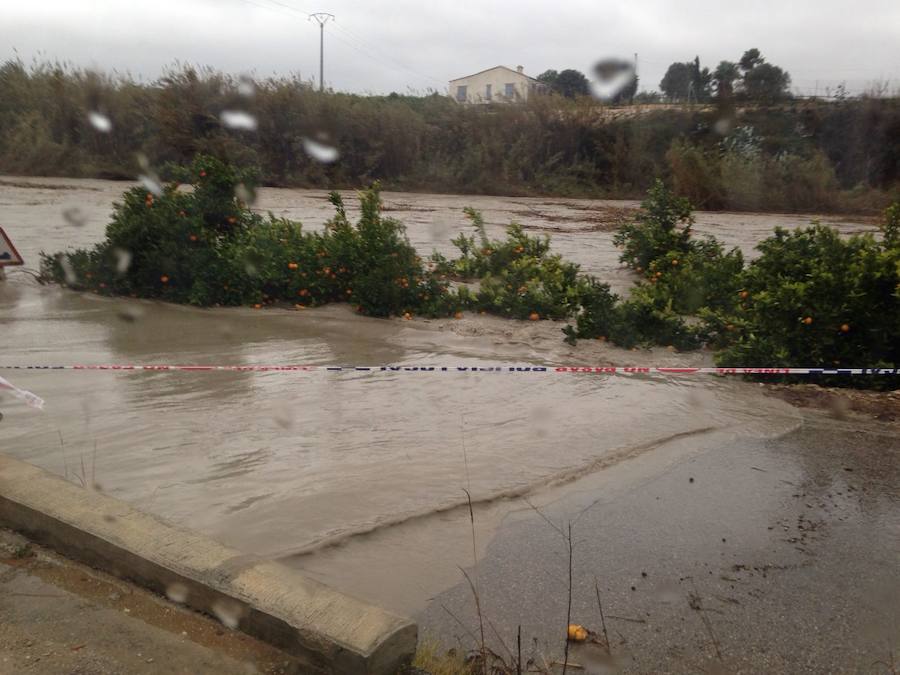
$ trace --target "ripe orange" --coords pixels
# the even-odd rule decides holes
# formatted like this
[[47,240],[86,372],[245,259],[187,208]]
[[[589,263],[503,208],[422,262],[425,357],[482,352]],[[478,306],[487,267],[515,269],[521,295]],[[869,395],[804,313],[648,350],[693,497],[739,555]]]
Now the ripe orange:
[[850,326],[846,323],[841,325],[841,331],[845,333],[849,332],[850,328]]
[[262,305],[260,304],[255,304],[253,305],[254,309],[261,309]]
[[569,624],[567,632],[568,641],[581,642],[586,640],[588,636],[587,630],[582,626],[575,624]]
[[160,277],[160,281],[164,284],[169,282],[169,278],[167,275],[163,275]]
[[463,317],[463,313],[461,312],[456,312],[454,316],[457,319],[462,319]]
[[405,312],[403,316],[405,320],[411,320],[412,317],[410,313],[409,312]]
[[536,312],[531,312],[529,316],[529,320],[534,321],[536,321],[540,320],[540,315]]
[[672,265],[674,266],[678,265],[678,261],[677,259],[673,259],[671,262]]
[[742,290],[739,295],[743,299],[745,299],[749,297],[749,292],[745,290]]
[[803,323],[806,325],[811,325],[813,322],[813,318],[808,316],[803,319]]
[[190,234],[189,236],[189,240],[193,242],[196,242],[198,238],[197,235],[193,234]]
[[206,175],[206,174],[205,170],[201,170],[199,174],[201,177],[205,177]]
[[294,270],[298,269],[299,265],[295,262],[289,262],[288,264],[288,268],[292,270]]

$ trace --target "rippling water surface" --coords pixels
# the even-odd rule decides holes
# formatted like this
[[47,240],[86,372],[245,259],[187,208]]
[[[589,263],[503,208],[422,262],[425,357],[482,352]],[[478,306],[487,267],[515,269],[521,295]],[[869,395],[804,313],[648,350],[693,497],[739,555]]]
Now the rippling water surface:
[[[530,493],[547,484],[568,479],[671,436],[722,427],[768,434],[775,419],[791,417],[787,407],[758,395],[752,385],[718,378],[486,373],[313,373],[47,372],[3,371],[10,379],[47,400],[42,414],[4,399],[0,449],[257,555],[289,558],[385,525],[410,521],[460,504],[467,486],[476,502]],[[136,300],[112,299],[41,286],[20,270],[0,286],[0,353],[5,364],[152,363],[201,364],[342,364],[461,365],[536,364],[708,365],[709,353],[626,352],[598,344],[564,345],[559,323],[507,321],[483,316],[434,321],[377,320],[359,317],[342,305],[304,311],[235,309],[203,310]],[[386,210],[406,223],[411,241],[425,254],[436,248],[450,254],[449,239],[467,226],[460,209],[467,204],[483,210],[494,236],[512,219],[551,235],[553,247],[623,292],[633,278],[618,266],[611,232],[628,203],[387,193]],[[7,178],[0,182],[0,221],[32,268],[37,266],[37,252],[91,244],[101,239],[111,204],[128,185],[101,181]],[[699,214],[697,227],[747,251],[775,225],[803,226],[810,216]],[[257,206],[320,228],[331,209],[319,191],[263,189]],[[87,225],[75,228],[62,215],[67,208],[79,208]],[[862,224],[841,223],[844,232],[872,229]]]

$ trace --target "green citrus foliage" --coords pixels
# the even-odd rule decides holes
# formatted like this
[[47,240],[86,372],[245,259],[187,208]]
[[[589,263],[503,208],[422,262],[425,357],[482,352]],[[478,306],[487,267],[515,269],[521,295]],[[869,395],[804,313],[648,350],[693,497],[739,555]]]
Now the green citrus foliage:
[[[741,253],[735,249],[727,252],[715,239],[696,240],[690,237],[690,206],[657,183],[644,203],[644,212],[636,223],[623,227],[614,240],[623,250],[621,260],[644,276],[624,303],[585,305],[574,328],[567,328],[567,339],[604,336],[623,346],[644,343],[670,344],[680,348],[707,344],[720,349],[715,358],[721,366],[897,367],[900,363],[900,203],[886,209],[881,239],[868,234],[842,238],[834,229],[819,225],[790,232],[779,228],[757,247],[762,255],[745,267]],[[684,317],[694,317],[689,326]]]
[[141,186],[129,190],[116,206],[104,241],[92,249],[42,257],[43,277],[81,289],[206,306],[287,303],[313,306],[338,301],[354,303],[360,311],[377,317],[414,312],[429,314],[446,313],[455,307],[444,282],[426,271],[398,221],[382,217],[378,185],[360,194],[362,215],[356,224],[349,223],[339,194],[330,195],[337,213],[322,232],[305,232],[298,223],[253,212],[234,194],[243,192],[254,177],[210,157],[199,156],[185,176],[193,185],[192,191],[181,190],[175,183],[165,186],[157,197]]
[[880,242],[871,235],[857,235],[843,240],[832,228],[817,225],[790,233],[781,228],[758,246],[763,256],[749,264],[742,276],[738,303],[726,310],[708,312],[709,339],[725,346],[716,359],[721,365],[756,364],[767,366],[803,365],[833,367],[873,366],[896,367],[900,362],[900,244],[888,235]]
[[116,206],[104,241],[93,248],[42,257],[42,277],[80,289],[205,306],[287,304],[306,307],[346,301],[365,314],[382,317],[409,313],[442,317],[466,308],[517,319],[576,319],[562,330],[572,345],[580,338],[602,338],[624,347],[663,345],[685,350],[707,345],[718,349],[717,362],[724,366],[778,367],[791,365],[896,367],[900,362],[900,203],[887,209],[880,238],[868,234],[842,238],[832,229],[819,225],[791,232],[778,229],[758,246],[761,255],[746,266],[739,250],[726,251],[713,237],[693,238],[691,205],[658,182],[649,192],[637,221],[622,228],[613,241],[622,249],[621,260],[641,276],[626,300],[612,294],[608,285],[580,272],[579,266],[551,253],[549,238],[529,236],[518,223],[509,226],[504,240],[489,239],[480,213],[466,208],[477,235],[460,234],[453,242],[461,254],[451,261],[436,252],[426,266],[407,239],[401,222],[383,217],[378,185],[360,193],[360,218],[351,224],[339,193],[330,193],[335,215],[321,232],[305,232],[299,223],[253,212],[236,194],[246,197],[255,176],[210,157],[200,155],[181,177],[192,184],[190,191],[171,183],[153,194],[143,187],[132,188]]

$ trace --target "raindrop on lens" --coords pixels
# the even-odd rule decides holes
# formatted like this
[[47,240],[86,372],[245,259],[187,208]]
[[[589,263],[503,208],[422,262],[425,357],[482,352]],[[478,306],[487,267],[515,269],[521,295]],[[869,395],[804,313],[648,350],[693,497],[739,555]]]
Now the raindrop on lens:
[[68,255],[61,255],[59,258],[60,265],[63,271],[67,285],[75,285],[77,282],[77,277]]
[[731,120],[727,118],[722,118],[717,120],[714,124],[713,128],[715,132],[720,135],[725,136],[729,133],[732,127]]
[[78,207],[71,207],[64,210],[62,214],[65,220],[71,225],[78,227],[83,227],[87,222],[87,218]]
[[251,78],[245,75],[246,76],[241,76],[237,89],[239,94],[246,97],[253,97],[255,94],[255,84]]
[[156,177],[148,175],[139,175],[139,181],[143,187],[155,196],[159,196],[162,195],[163,190],[160,183]]
[[628,61],[616,59],[607,59],[597,63],[594,67],[594,73],[596,80],[591,83],[592,92],[595,97],[603,101],[608,101],[613,99],[626,87],[633,83],[636,76],[633,64]]
[[222,123],[228,128],[240,130],[256,130],[257,126],[257,121],[255,117],[247,112],[231,110],[229,111],[223,111],[220,116]]
[[126,307],[116,313],[117,318],[126,323],[134,323],[143,316],[143,312],[139,309],[135,307]]
[[234,601],[218,600],[213,603],[211,609],[215,616],[220,620],[222,624],[231,629],[237,629],[240,619],[243,613],[242,607]]
[[131,252],[120,248],[117,248],[112,251],[116,257],[116,269],[119,274],[124,274],[129,268],[132,260],[132,256]]
[[102,133],[107,133],[111,131],[112,127],[112,123],[107,116],[97,112],[92,111],[88,113],[88,118],[91,125],[98,131]]
[[337,160],[339,156],[339,151],[334,147],[309,138],[303,138],[303,146],[306,153],[312,158],[321,163],[331,163]]
[[185,603],[189,594],[189,590],[187,586],[179,582],[175,582],[166,587],[166,596],[172,601],[178,603]]
[[235,188],[235,196],[246,205],[253,204],[256,200],[256,196],[255,191],[243,183],[238,183]]
[[149,172],[150,168],[149,161],[145,154],[139,152],[135,154],[139,167],[145,172]]
[[284,429],[292,429],[294,421],[293,416],[293,410],[289,404],[285,402],[280,402],[274,405],[273,416],[274,420],[278,426]]

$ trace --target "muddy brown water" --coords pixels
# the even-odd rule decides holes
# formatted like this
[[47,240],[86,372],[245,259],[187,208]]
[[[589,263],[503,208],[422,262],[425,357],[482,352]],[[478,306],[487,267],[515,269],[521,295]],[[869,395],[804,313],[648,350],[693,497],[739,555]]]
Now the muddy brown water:
[[[613,377],[492,373],[164,373],[0,371],[4,376],[47,400],[42,413],[9,399],[1,399],[0,450],[216,538],[253,556],[283,559],[340,586],[352,577],[353,592],[412,613],[436,591],[457,580],[456,557],[466,558],[468,529],[458,515],[467,489],[482,510],[485,529],[503,520],[504,505],[658,446],[664,440],[716,429],[757,436],[785,432],[797,424],[789,405],[762,396],[754,385],[718,378]],[[359,317],[341,304],[307,311],[232,309],[205,310],[137,300],[113,299],[40,285],[19,269],[0,285],[0,360],[7,365],[102,364],[364,364],[492,366],[502,364],[710,365],[709,352],[678,354],[663,349],[628,352],[597,343],[563,344],[560,322],[520,322],[467,314],[462,320],[381,320]],[[451,237],[471,229],[461,211],[467,204],[483,211],[492,237],[515,219],[532,232],[548,232],[553,248],[624,293],[634,277],[619,266],[611,238],[617,221],[636,203],[385,193],[386,213],[405,222],[411,242],[425,255],[436,249],[452,255]],[[94,180],[0,178],[0,221],[31,268],[38,266],[38,252],[90,245],[100,240],[112,205],[129,184]],[[774,228],[806,225],[814,216],[698,213],[696,229],[753,255],[753,246]],[[262,189],[256,207],[319,228],[333,212],[320,190]],[[344,568],[329,554],[327,565],[316,564],[317,551],[353,541],[353,562]],[[871,231],[871,224],[825,218],[844,232]],[[385,590],[385,568],[405,580]],[[72,208],[85,225],[75,227],[63,214]],[[390,526],[401,526],[386,540],[371,536]],[[355,212],[352,192],[344,197]]]

